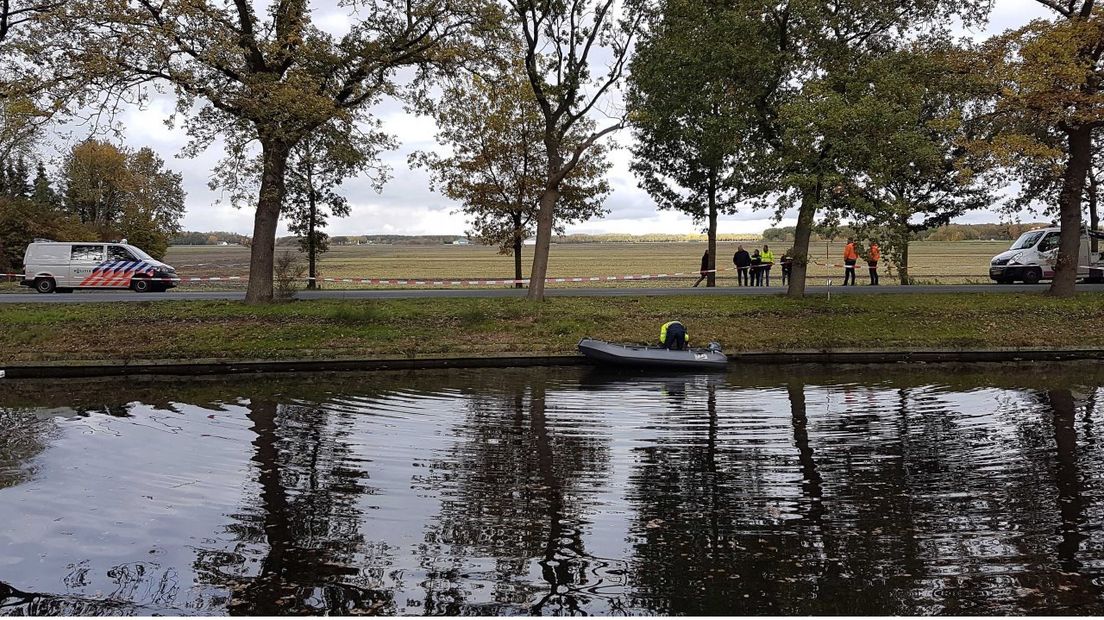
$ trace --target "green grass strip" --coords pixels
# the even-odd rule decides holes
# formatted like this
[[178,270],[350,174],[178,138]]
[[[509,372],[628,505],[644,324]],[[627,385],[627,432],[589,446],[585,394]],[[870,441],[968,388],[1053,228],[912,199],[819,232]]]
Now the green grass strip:
[[542,303],[510,299],[323,300],[256,306],[227,301],[190,301],[0,306],[0,362],[124,360],[384,358],[388,357],[570,353],[582,336],[621,342],[654,342],[662,322],[676,318],[688,326],[693,345],[719,340],[727,351],[763,351],[1037,348],[1098,348],[1104,346],[1104,293],[1086,293],[1064,300],[1033,294],[938,294],[817,297],[794,301],[781,297],[660,297],[554,298]]

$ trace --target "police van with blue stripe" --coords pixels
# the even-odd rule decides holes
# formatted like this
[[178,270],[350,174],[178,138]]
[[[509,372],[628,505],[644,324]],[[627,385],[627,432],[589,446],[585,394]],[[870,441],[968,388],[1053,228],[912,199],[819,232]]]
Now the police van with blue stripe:
[[176,286],[181,281],[173,267],[153,258],[140,249],[127,243],[83,242],[58,242],[37,240],[28,246],[24,256],[24,274],[20,284],[31,287],[41,293],[68,292],[78,288],[107,289],[129,289],[139,292],[161,292]]

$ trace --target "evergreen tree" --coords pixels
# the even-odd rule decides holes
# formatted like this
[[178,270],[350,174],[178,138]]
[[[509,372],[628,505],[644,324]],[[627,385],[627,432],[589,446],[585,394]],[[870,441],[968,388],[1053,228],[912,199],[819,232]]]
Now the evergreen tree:
[[49,179],[47,178],[45,167],[42,162],[38,162],[36,169],[36,175],[34,180],[31,198],[35,203],[45,206],[57,206],[59,201],[56,192],[51,188]]
[[18,184],[17,175],[14,164],[10,159],[4,163],[2,174],[4,181],[4,196],[14,197],[18,196],[19,182]]
[[11,187],[13,195],[17,197],[29,197],[31,193],[31,186],[29,176],[29,171],[26,160],[21,156],[16,159],[13,169],[14,175],[11,182]]

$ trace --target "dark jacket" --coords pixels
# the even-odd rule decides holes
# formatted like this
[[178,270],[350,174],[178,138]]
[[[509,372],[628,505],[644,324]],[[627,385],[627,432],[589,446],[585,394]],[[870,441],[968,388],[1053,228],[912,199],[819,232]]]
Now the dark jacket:
[[751,262],[750,254],[745,250],[738,250],[733,257],[733,262],[736,267],[746,267],[750,266]]
[[707,271],[710,269],[709,264],[709,256],[708,251],[703,254],[701,261],[701,271]]

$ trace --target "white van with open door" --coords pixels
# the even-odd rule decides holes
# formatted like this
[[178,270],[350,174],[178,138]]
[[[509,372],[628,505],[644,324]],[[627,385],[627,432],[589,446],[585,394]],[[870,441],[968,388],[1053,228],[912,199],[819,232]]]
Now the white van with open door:
[[174,268],[153,258],[137,247],[125,243],[36,241],[28,245],[24,258],[24,276],[20,284],[35,288],[39,293],[68,292],[78,288],[117,289],[131,289],[137,292],[164,291],[177,285],[180,280]]
[[[1054,268],[1057,258],[1059,243],[1060,229],[1056,226],[1029,231],[1021,235],[1012,245],[1010,249],[992,258],[989,273],[991,279],[999,283],[1010,283],[1018,281],[1030,284],[1054,278]],[[1104,244],[1104,235],[1085,230],[1082,235],[1078,258],[1078,275],[1092,281],[1104,280],[1104,257],[1101,252],[1092,253],[1090,236],[1097,237],[1099,243]]]

